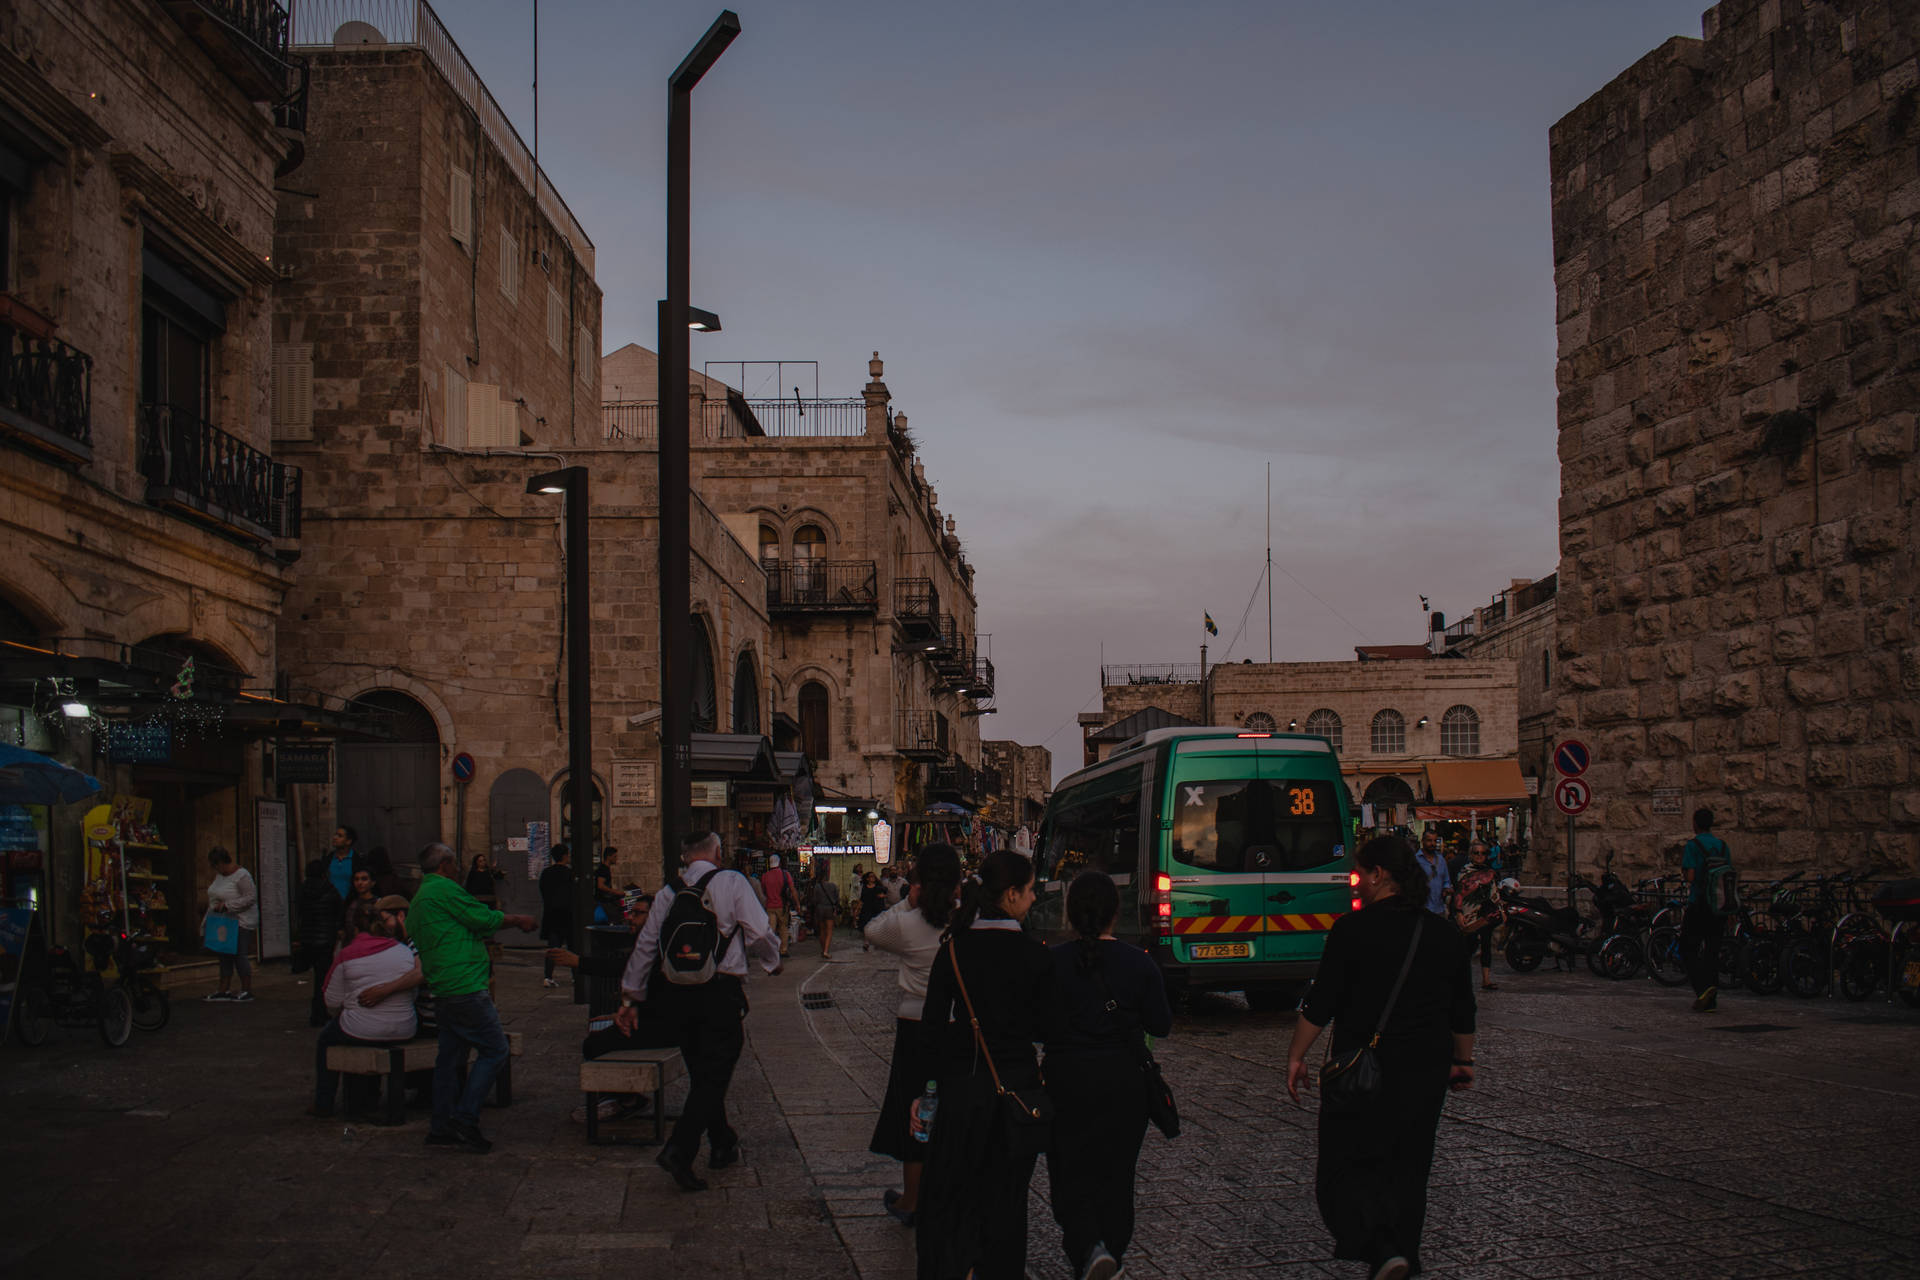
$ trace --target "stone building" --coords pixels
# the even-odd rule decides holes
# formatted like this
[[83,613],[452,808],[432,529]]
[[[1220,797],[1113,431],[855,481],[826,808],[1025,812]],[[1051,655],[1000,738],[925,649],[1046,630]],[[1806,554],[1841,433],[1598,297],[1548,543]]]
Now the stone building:
[[[773,626],[766,663],[775,745],[804,751],[825,796],[902,815],[939,800],[976,810],[984,799],[978,717],[993,696],[993,665],[976,642],[974,569],[918,458],[906,415],[893,413],[877,352],[860,398],[750,401],[724,383],[695,375],[691,395],[691,467],[695,489],[744,543],[754,546],[765,578],[764,607]],[[650,456],[657,442],[654,399],[606,403],[607,438]],[[601,381],[643,391],[651,353],[630,347],[607,357]]]
[[[299,472],[271,451],[268,416],[274,189],[300,162],[298,78],[280,6],[265,2],[224,23],[206,5],[135,0],[23,0],[0,11],[0,553],[0,734],[96,773],[108,790],[144,803],[154,836],[138,854],[153,915],[144,923],[168,953],[199,951],[192,909],[209,874],[204,851],[219,843],[255,867],[256,800],[268,797],[257,733],[304,714],[284,706],[263,722],[278,672],[275,627],[299,535]],[[81,820],[91,803],[31,812],[40,847],[7,852],[5,896],[37,897],[57,937],[75,942],[88,872]]]
[[1026,824],[1036,829],[1052,789],[1052,756],[1048,748],[1001,740],[988,740],[982,742],[982,756],[989,779],[989,798],[983,812],[991,821],[1002,827],[1013,828]]
[[1518,760],[1529,794],[1537,799],[1551,796],[1554,773],[1550,760],[1556,707],[1552,691],[1552,674],[1555,662],[1557,574],[1538,580],[1516,579],[1485,606],[1478,607],[1444,631],[1447,653],[1471,659],[1510,659],[1517,665]]
[[1758,872],[1805,867],[1912,873],[1920,860],[1920,651],[1914,639],[1917,497],[1913,410],[1920,394],[1915,221],[1920,212],[1920,8],[1893,0],[1727,0],[1705,12],[1702,39],[1671,39],[1558,122],[1550,131],[1562,478],[1556,695],[1559,731],[1585,739],[1596,754],[1582,862],[1613,854],[1638,868],[1670,864],[1696,806],[1713,807],[1738,859]]
[[[281,275],[273,316],[276,448],[304,465],[307,509],[303,550],[281,620],[282,665],[292,682],[391,716],[396,742],[338,744],[331,783],[297,788],[305,848],[317,851],[336,822],[357,827],[362,850],[382,844],[404,865],[432,838],[492,853],[509,874],[502,899],[527,910],[539,851],[527,849],[528,823],[548,822],[552,840],[573,837],[567,787],[564,498],[527,493],[529,478],[571,464],[590,472],[593,762],[603,841],[627,849],[623,874],[658,881],[658,638],[656,470],[649,459],[604,445],[599,412],[600,305],[592,244],[428,6],[368,10],[396,29],[359,24],[296,33],[311,66],[311,123],[301,181],[282,191],[273,253]],[[761,576],[753,554],[698,500],[692,514],[694,629],[708,703],[723,672],[735,723],[759,720],[768,630]],[[449,766],[462,753],[475,762],[471,780],[458,781]]]

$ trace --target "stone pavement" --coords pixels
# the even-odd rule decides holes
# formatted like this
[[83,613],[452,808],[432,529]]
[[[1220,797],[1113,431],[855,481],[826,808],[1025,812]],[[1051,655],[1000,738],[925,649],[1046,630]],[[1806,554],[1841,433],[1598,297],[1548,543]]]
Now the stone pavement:
[[[749,1045],[730,1096],[748,1156],[703,1195],[681,1196],[652,1163],[654,1148],[588,1148],[571,1122],[580,1015],[566,993],[539,987],[537,953],[510,953],[499,974],[504,1018],[527,1037],[511,1108],[483,1118],[497,1149],[485,1158],[423,1146],[424,1117],[398,1130],[302,1117],[311,1069],[304,986],[269,969],[253,1006],[206,1006],[184,991],[171,1026],[111,1052],[89,1031],[59,1030],[42,1049],[0,1048],[0,1276],[387,1277],[458,1271],[485,1276],[908,1277],[913,1237],[881,1212],[898,1168],[864,1150],[885,1079],[894,1001],[893,962],[848,940],[832,965],[798,953],[781,978],[754,980]],[[1920,1275],[1920,1181],[1911,1146],[1920,1126],[1920,1014],[1902,1007],[1729,994],[1716,1017],[1692,1015],[1685,993],[1580,974],[1507,975],[1482,1005],[1481,1087],[1448,1103],[1427,1242],[1430,1274],[1472,1276]],[[1139,1231],[1127,1270],[1133,1278],[1355,1275],[1331,1264],[1311,1195],[1314,1116],[1287,1103],[1281,1081],[1290,1017],[1252,1014],[1234,997],[1204,997],[1183,1013],[1160,1054],[1181,1101],[1188,1132],[1174,1143],[1150,1133],[1142,1164]],[[1036,1276],[1067,1275],[1045,1205],[1045,1162],[1034,1184],[1030,1256]]]

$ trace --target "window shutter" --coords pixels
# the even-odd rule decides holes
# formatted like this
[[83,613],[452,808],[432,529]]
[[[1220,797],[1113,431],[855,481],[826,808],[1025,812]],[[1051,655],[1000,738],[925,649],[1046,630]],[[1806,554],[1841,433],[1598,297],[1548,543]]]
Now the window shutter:
[[444,443],[451,447],[465,447],[467,443],[468,383],[464,376],[449,366],[445,371],[445,401],[442,434]]
[[510,232],[502,227],[499,260],[500,290],[510,303],[518,303],[521,269],[518,240]]
[[275,345],[272,352],[271,402],[273,438],[283,440],[308,440],[312,439],[313,375],[312,344]]
[[557,290],[549,286],[547,292],[547,338],[550,348],[557,354],[564,353],[564,330],[565,317],[563,300]]
[[467,447],[477,449],[498,447],[500,412],[499,387],[489,384],[469,383],[467,389]]
[[578,330],[576,351],[579,381],[590,390],[594,384],[594,369],[598,362],[590,329],[583,324]]
[[472,238],[472,180],[469,172],[456,168],[450,168],[449,189],[449,223],[451,237],[470,249]]

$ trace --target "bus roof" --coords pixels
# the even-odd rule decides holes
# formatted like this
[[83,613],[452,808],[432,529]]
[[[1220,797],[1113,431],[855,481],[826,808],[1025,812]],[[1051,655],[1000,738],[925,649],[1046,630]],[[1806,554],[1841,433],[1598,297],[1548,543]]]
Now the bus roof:
[[1332,753],[1332,745],[1319,735],[1278,732],[1253,732],[1228,726],[1182,726],[1151,730],[1121,745],[1108,759],[1136,750],[1171,741],[1183,743],[1192,740],[1240,740],[1250,749],[1263,749],[1259,744],[1267,744],[1264,749],[1275,750]]

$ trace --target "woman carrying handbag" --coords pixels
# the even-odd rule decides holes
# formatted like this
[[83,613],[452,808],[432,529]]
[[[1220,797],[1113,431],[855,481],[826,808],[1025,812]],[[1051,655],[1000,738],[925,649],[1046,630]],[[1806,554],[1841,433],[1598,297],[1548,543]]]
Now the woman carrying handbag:
[[1474,1078],[1475,1007],[1466,939],[1451,923],[1425,910],[1427,879],[1406,842],[1388,835],[1367,842],[1354,855],[1363,908],[1340,918],[1330,931],[1320,968],[1295,1027],[1288,1063],[1287,1088],[1297,1105],[1301,1086],[1308,1083],[1307,1052],[1329,1022],[1335,1030],[1322,1074],[1316,1197],[1339,1259],[1363,1262],[1373,1280],[1397,1280],[1421,1272],[1419,1251],[1438,1121],[1448,1090],[1470,1088]]
[[939,1108],[932,1124],[917,1220],[918,1280],[1020,1280],[1025,1271],[1028,1189],[1037,1156],[1045,1146],[1050,1109],[1033,1045],[1045,1037],[1053,963],[1045,946],[1022,931],[1021,923],[1034,902],[1033,862],[1005,850],[986,856],[976,879],[969,883],[931,970],[920,1025],[923,1060],[932,1063]]
[[1144,1034],[1162,1037],[1171,1031],[1172,1013],[1159,969],[1143,951],[1113,939],[1121,903],[1117,886],[1107,874],[1090,870],[1073,879],[1066,896],[1067,918],[1077,938],[1054,945],[1054,1011],[1047,1034],[1045,1063],[1056,1112],[1048,1158],[1052,1213],[1061,1230],[1071,1274],[1084,1280],[1109,1280],[1118,1271],[1134,1231],[1136,1165],[1149,1118]]

